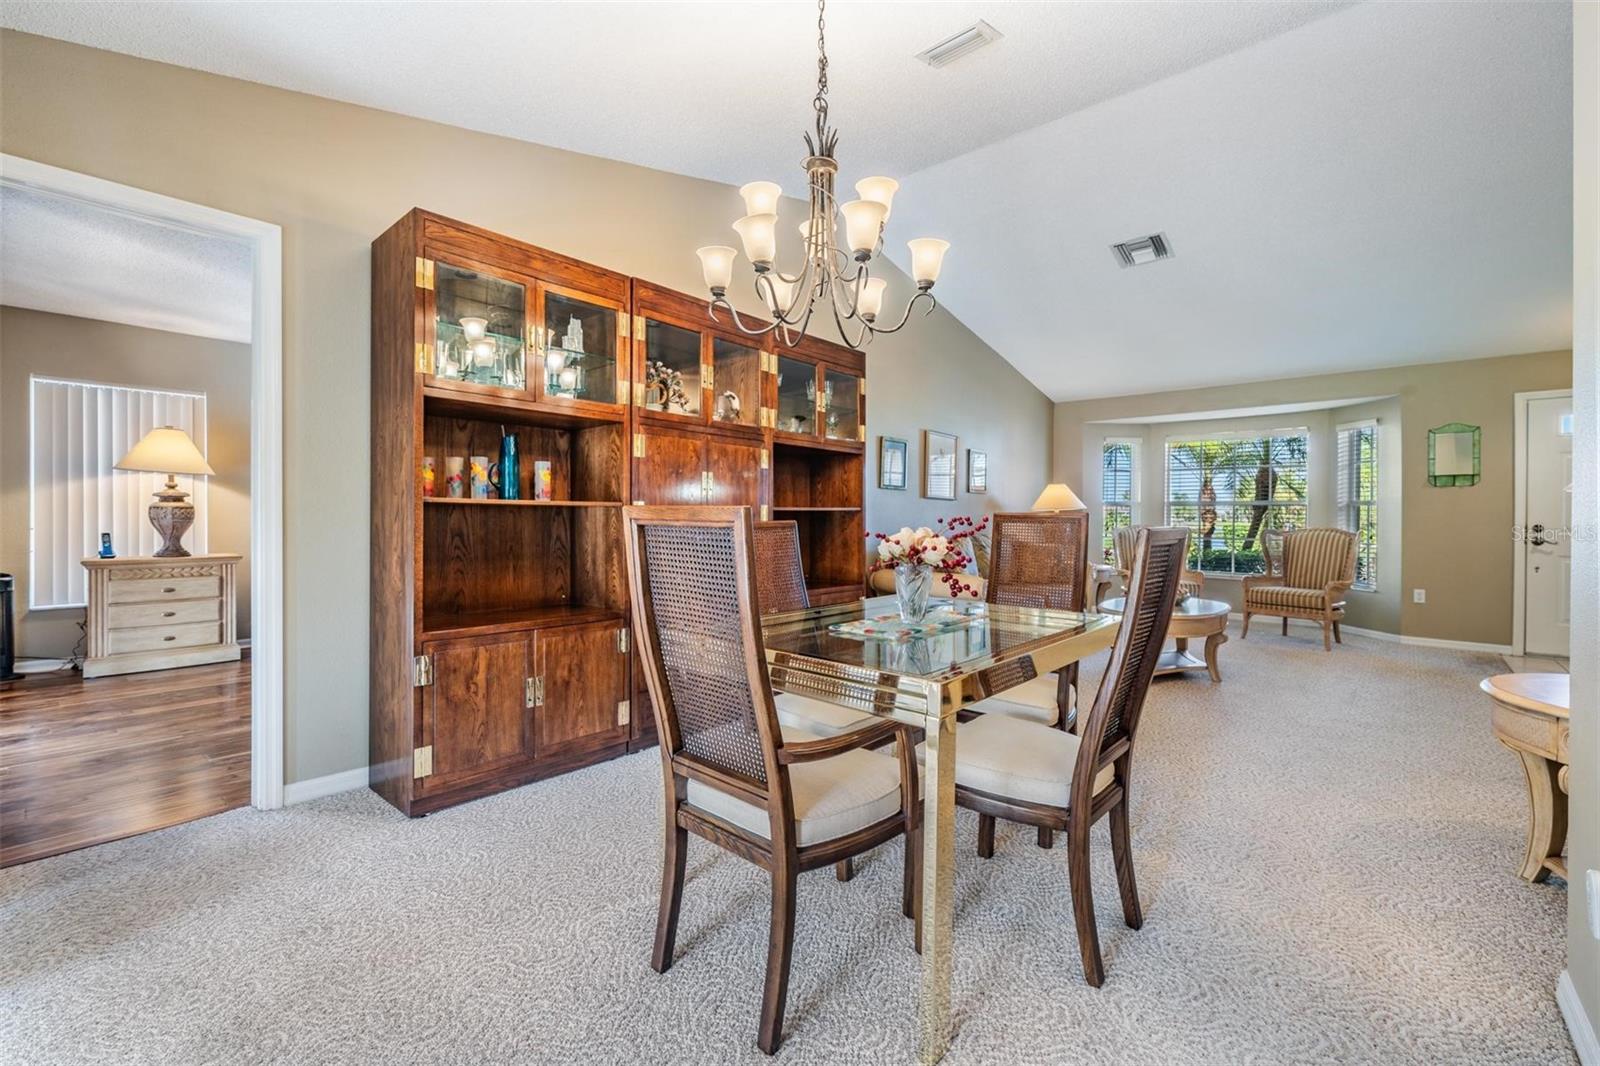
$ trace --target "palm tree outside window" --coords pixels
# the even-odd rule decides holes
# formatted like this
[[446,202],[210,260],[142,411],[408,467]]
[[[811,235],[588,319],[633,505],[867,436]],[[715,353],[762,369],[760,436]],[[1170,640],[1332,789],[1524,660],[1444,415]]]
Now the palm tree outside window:
[[1168,441],[1166,523],[1191,529],[1189,566],[1202,572],[1229,575],[1259,574],[1266,570],[1261,543],[1261,531],[1303,528],[1307,525],[1307,432],[1300,428],[1247,436]]

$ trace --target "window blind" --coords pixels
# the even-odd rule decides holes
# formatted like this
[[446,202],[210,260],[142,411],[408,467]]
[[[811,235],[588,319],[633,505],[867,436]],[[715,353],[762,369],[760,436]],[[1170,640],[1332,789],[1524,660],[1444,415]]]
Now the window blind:
[[1357,533],[1357,569],[1354,587],[1369,590],[1377,588],[1378,448],[1376,423],[1371,421],[1338,426],[1337,432],[1337,472],[1336,511],[1339,527]]
[[[114,470],[114,465],[151,429],[170,425],[187,431],[203,455],[206,451],[206,396],[200,393],[130,388],[33,376],[30,380],[30,494],[29,605],[32,610],[86,605],[86,574],[80,560],[98,553],[100,532],[109,532],[118,556],[151,555],[162,542],[146,516],[153,495],[165,482],[165,475]],[[178,476],[179,487],[189,492],[198,514],[184,545],[197,555],[206,552],[208,543],[206,477]]]
[[1294,429],[1251,435],[1231,435],[1192,439],[1175,438],[1167,441],[1166,524],[1190,528],[1190,565],[1205,572],[1228,574],[1264,573],[1265,567],[1260,534],[1265,529],[1303,528],[1306,524],[1308,435],[1304,429]]
[[1103,552],[1113,552],[1116,530],[1132,525],[1133,506],[1136,502],[1136,488],[1137,440],[1107,440],[1103,446],[1101,496],[1103,515]]

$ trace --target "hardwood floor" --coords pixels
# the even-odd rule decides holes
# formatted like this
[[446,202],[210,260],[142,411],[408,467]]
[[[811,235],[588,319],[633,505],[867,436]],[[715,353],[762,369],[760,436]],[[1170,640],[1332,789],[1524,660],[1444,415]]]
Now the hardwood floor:
[[75,673],[32,675],[20,682],[0,683],[0,868],[185,822],[247,805],[250,797],[250,662],[238,662],[87,680]]

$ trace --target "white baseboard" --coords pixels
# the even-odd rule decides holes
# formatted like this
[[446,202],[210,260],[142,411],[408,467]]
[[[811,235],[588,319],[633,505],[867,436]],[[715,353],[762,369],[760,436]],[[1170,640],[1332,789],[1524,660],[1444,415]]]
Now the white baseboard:
[[1578,1058],[1582,1066],[1600,1066],[1600,1038],[1587,1014],[1567,971],[1563,969],[1556,987],[1556,999],[1574,1044]]
[[364,766],[313,779],[286,784],[284,791],[284,801],[287,806],[367,787],[369,782],[368,767]]
[[[1438,639],[1403,635],[1348,625],[1341,622],[1341,632],[1398,644],[1463,651],[1473,651],[1512,654],[1512,646],[1508,645]],[[1314,620],[1292,617],[1289,621],[1292,626],[1309,627],[1320,631],[1322,625]],[[1280,617],[1262,614],[1257,616],[1259,625],[1268,625],[1281,621]],[[1242,612],[1232,612],[1229,616],[1232,621],[1242,622]]]

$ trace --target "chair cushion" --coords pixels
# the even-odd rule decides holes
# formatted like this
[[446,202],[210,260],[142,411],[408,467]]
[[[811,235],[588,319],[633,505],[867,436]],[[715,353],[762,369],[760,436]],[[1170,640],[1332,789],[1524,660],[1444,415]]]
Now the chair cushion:
[[1343,530],[1328,528],[1315,528],[1293,531],[1285,536],[1285,585],[1296,588],[1319,588],[1344,578],[1354,540],[1353,534]]
[[[821,760],[791,764],[788,768],[800,847],[842,837],[897,814],[901,806],[899,763],[896,759],[871,751],[857,749]],[[687,802],[766,840],[770,834],[770,819],[766,809],[691,779],[687,784]],[[789,743],[818,738],[786,729],[783,738]]]
[[[1056,674],[1044,674],[996,695],[969,705],[963,709],[989,714],[1009,715],[1051,726],[1058,724],[1059,710],[1056,700],[1057,680]],[[1075,691],[1069,688],[1069,699],[1075,706]]]
[[[1072,778],[1079,748],[1077,735],[1012,716],[989,714],[957,727],[955,777],[957,785],[1016,800],[1064,808],[1069,807]],[[1109,764],[1097,773],[1093,789],[1096,795],[1112,783],[1115,771]],[[919,762],[923,759],[924,745],[918,745],[917,754]]]
[[844,733],[873,721],[874,717],[859,711],[796,694],[774,692],[774,701],[778,718],[787,735],[788,730],[794,729],[809,733],[814,737],[827,737]]
[[1314,589],[1296,588],[1284,586],[1254,586],[1249,589],[1245,597],[1246,607],[1281,607],[1311,609],[1322,609],[1325,598],[1322,588]]

